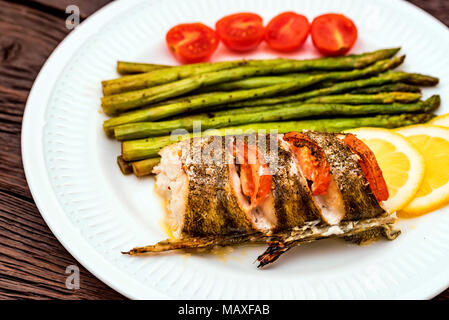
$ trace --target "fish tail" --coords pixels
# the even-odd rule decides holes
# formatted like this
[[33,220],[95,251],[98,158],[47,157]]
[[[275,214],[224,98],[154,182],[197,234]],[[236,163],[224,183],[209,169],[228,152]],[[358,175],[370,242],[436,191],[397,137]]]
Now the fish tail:
[[280,242],[271,242],[268,247],[265,251],[264,253],[259,256],[258,256],[257,260],[260,264],[256,267],[261,268],[268,264],[275,262],[281,255],[293,247],[291,245]]

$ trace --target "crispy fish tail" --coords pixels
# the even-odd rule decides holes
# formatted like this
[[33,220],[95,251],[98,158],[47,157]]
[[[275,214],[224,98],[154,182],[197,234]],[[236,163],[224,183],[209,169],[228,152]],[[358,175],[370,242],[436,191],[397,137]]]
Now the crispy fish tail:
[[123,254],[136,255],[156,253],[165,252],[174,250],[197,249],[203,249],[212,248],[218,246],[227,246],[240,245],[246,243],[264,243],[270,238],[259,232],[252,234],[236,234],[224,236],[194,237],[189,237],[178,239],[169,239],[156,243],[158,244],[142,247],[138,247],[126,252],[122,252]]
[[[321,225],[319,220],[308,222],[303,227],[296,227],[286,231],[280,232],[270,236],[257,232],[249,234],[236,233],[224,236],[194,237],[186,237],[179,239],[168,239],[153,245],[135,248],[122,254],[137,255],[165,252],[175,250],[198,249],[206,249],[218,246],[230,246],[239,245],[247,243],[258,244],[269,243],[270,246],[265,253],[258,257],[258,262],[265,261],[265,265],[274,261],[283,253],[287,251],[292,247],[324,238],[335,237],[350,237],[364,231],[367,231],[381,227],[388,228],[389,232],[381,233],[375,233],[385,235],[387,239],[392,240],[398,236],[401,231],[394,231],[390,225],[394,223],[396,219],[394,216],[385,216],[377,218],[360,220],[358,221],[346,221],[336,226],[328,225]],[[364,243],[353,237],[352,242]],[[368,239],[370,235],[366,234],[363,239]],[[268,251],[269,255],[264,256]]]
[[268,247],[263,254],[258,257],[257,260],[260,264],[256,268],[261,268],[268,264],[275,262],[282,254],[286,252],[293,247],[289,244],[287,244],[280,242],[271,242],[273,243],[268,243]]
[[286,241],[280,242],[275,241],[271,242],[265,252],[256,259],[259,263],[258,268],[262,267],[275,261],[284,253],[292,248],[301,244],[307,243],[324,238],[337,237],[342,237],[346,240],[359,244],[366,244],[377,240],[383,237],[388,240],[393,240],[397,238],[401,232],[393,228],[392,224],[394,223],[396,218],[393,216],[386,216],[378,218],[367,219],[356,221],[346,221],[337,226],[305,226],[296,230],[292,230],[290,236],[285,237]]

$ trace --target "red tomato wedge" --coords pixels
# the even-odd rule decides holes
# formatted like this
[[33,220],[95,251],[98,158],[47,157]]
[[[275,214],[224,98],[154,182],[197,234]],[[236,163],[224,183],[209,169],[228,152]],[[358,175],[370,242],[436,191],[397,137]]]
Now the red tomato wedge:
[[201,23],[193,23],[189,24],[180,24],[170,29],[166,36],[166,42],[170,50],[175,56],[179,60],[184,63],[192,63],[204,61],[210,58],[217,48],[219,41],[218,37],[214,31],[214,30]]
[[319,16],[314,19],[311,26],[311,34],[314,45],[322,54],[333,56],[342,55],[348,52],[352,48],[358,37],[358,32],[356,27],[352,20],[343,15],[331,13]]
[[326,194],[330,183],[330,165],[322,148],[304,134],[296,132],[290,132],[285,134],[283,138],[285,141],[289,142],[298,162],[302,172],[306,179],[312,182],[311,189],[313,195],[319,195]]
[[240,178],[243,194],[250,198],[251,205],[256,206],[263,202],[271,192],[272,178],[269,168],[265,161],[264,156],[256,146],[249,145],[241,141],[237,141],[233,146],[233,150],[236,164],[240,166]]
[[262,18],[258,15],[253,13],[238,13],[226,16],[225,16],[216,23],[216,32],[223,43],[231,50],[243,52],[255,49],[263,39],[265,30],[264,30]]
[[298,49],[305,43],[310,31],[310,24],[307,18],[294,12],[284,12],[273,18],[265,28],[265,40],[270,48],[283,52],[290,52]]
[[347,134],[343,140],[353,153],[357,154],[360,158],[359,164],[375,196],[378,201],[386,201],[389,197],[388,189],[381,170],[378,164],[374,154],[365,143],[358,139],[352,134]]

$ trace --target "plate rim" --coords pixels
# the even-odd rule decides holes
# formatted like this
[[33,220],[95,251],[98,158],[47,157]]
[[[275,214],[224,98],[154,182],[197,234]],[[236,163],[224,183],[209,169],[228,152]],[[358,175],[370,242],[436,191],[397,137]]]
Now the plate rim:
[[[137,280],[126,274],[118,271],[119,269],[109,262],[82,237],[76,236],[80,233],[71,223],[58,201],[48,178],[44,158],[43,140],[41,136],[45,121],[40,111],[44,111],[57,78],[47,76],[48,73],[60,71],[60,65],[65,65],[71,58],[74,52],[91,36],[96,33],[96,28],[89,28],[92,24],[98,28],[109,22],[111,18],[130,9],[143,1],[141,0],[111,2],[93,14],[75,29],[69,33],[55,49],[44,64],[35,80],[26,103],[23,116],[21,139],[21,150],[25,176],[34,201],[42,217],[56,238],[73,257],[90,272],[101,281],[124,296],[133,299],[166,299],[170,297],[154,289],[140,284]],[[429,282],[405,295],[409,299],[428,299],[436,296],[449,286],[449,275],[440,274]],[[389,5],[403,4],[417,11],[422,15],[432,19],[432,26],[442,28],[449,33],[449,29],[443,23],[422,9],[404,0],[397,0]],[[37,126],[39,130],[39,140],[33,134]],[[64,54],[70,46],[72,54]],[[74,239],[77,243],[76,247],[70,244]],[[150,0],[155,3],[161,0]],[[102,273],[98,272],[101,267]]]
[[[67,35],[51,54],[44,64],[34,82],[26,103],[23,116],[21,135],[21,149],[23,166],[27,183],[35,203],[41,215],[53,234],[63,246],[80,264],[101,281],[124,296],[133,299],[139,299],[143,296],[153,299],[165,299],[170,298],[160,292],[141,284],[130,276],[117,271],[118,269],[106,260],[82,237],[76,237],[78,230],[74,228],[65,214],[58,217],[54,212],[64,213],[63,209],[56,198],[47,176],[44,162],[43,139],[36,140],[32,133],[37,124],[30,124],[38,119],[40,109],[45,109],[46,105],[40,97],[45,96],[44,102],[48,100],[57,78],[55,77],[48,78],[44,76],[52,71],[58,70],[58,65],[64,65],[71,59],[72,54],[64,55],[64,51],[73,44],[79,44],[70,48],[72,53],[76,52],[75,47],[79,47],[87,38],[96,33],[95,28],[87,29],[92,25],[101,26],[109,22],[110,15],[115,15],[132,8],[142,0],[129,0],[127,1],[115,1],[108,4],[93,14]],[[119,284],[126,280],[127,285],[126,292]],[[45,119],[40,119],[40,131],[45,126]],[[72,240],[77,240],[77,246],[69,245]],[[100,274],[95,270],[101,267],[104,272]],[[40,190],[52,191],[48,193],[40,192]],[[42,157],[35,157],[39,152]],[[70,230],[70,232],[61,232],[61,228],[65,231]],[[156,2],[161,0],[150,0]]]

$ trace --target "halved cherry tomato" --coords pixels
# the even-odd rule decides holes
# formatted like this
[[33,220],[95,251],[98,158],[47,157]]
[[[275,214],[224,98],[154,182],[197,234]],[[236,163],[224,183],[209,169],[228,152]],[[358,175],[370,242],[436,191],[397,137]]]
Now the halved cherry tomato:
[[235,51],[248,51],[256,48],[263,39],[264,35],[263,19],[258,15],[253,13],[237,13],[231,15],[225,16],[216,23],[216,31],[219,37],[228,48]]
[[189,24],[180,24],[170,29],[166,36],[166,42],[170,50],[175,56],[176,58],[185,63],[193,63],[207,60],[215,51],[217,48],[219,41],[218,37],[214,31],[214,30],[201,23],[193,23]]
[[381,170],[378,164],[374,154],[365,143],[358,139],[352,134],[347,134],[343,140],[348,147],[356,154],[360,157],[359,163],[362,170],[368,182],[370,187],[378,201],[384,201],[389,198],[389,194],[388,189]]
[[319,16],[314,19],[311,26],[311,34],[314,45],[322,54],[333,56],[342,55],[349,51],[357,40],[358,32],[356,27],[352,20],[343,15],[330,13]]
[[313,195],[319,195],[326,194],[330,183],[330,165],[322,148],[304,134],[296,132],[289,132],[284,135],[283,139],[288,142],[289,142],[299,164],[301,171],[306,179],[312,182],[311,190]]
[[234,156],[236,160],[236,164],[240,166],[240,178],[243,194],[250,198],[251,205],[256,206],[263,202],[268,196],[271,191],[272,177],[268,166],[265,161],[264,157],[260,150],[256,146],[250,145],[241,141],[237,141],[233,146]]
[[305,42],[310,31],[310,25],[307,18],[294,12],[284,12],[273,18],[266,27],[265,32],[265,40],[272,49],[284,52],[290,52],[299,49]]

